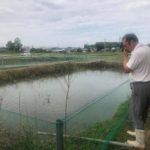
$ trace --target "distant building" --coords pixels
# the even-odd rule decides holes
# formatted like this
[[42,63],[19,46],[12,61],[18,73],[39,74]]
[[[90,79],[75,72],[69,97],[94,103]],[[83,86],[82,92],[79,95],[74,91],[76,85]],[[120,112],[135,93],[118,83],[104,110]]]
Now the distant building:
[[23,47],[19,50],[21,51],[21,55],[25,56],[29,56],[31,53],[30,54],[31,48],[26,46],[27,47]]
[[119,42],[96,42],[95,46],[98,52],[99,51],[112,51],[121,49],[121,43]]

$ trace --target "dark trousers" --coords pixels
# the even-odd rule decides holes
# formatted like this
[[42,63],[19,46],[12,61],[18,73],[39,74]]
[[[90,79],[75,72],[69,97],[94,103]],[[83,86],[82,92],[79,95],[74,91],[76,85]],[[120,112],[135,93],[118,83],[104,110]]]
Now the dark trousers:
[[144,130],[144,125],[147,119],[149,106],[150,106],[150,82],[134,82],[130,84],[132,92],[132,99],[130,105],[130,115],[132,116],[130,116],[133,122],[133,124],[135,128],[135,129],[139,129]]

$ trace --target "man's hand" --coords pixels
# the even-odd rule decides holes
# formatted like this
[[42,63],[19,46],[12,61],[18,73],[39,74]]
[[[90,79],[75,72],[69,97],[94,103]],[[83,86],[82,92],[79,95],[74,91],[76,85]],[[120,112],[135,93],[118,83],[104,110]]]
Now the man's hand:
[[128,73],[132,70],[130,69],[129,69],[127,65],[128,61],[128,57],[129,53],[125,48],[124,51],[124,56],[123,67],[125,72]]
[[128,57],[129,52],[125,49],[124,50],[124,56],[127,57]]

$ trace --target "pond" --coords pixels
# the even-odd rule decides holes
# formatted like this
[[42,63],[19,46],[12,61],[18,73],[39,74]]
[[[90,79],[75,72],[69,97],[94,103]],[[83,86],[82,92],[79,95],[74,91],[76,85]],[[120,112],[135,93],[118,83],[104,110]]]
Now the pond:
[[[100,99],[106,99],[105,95],[109,94],[110,92],[128,79],[128,76],[123,73],[112,71],[82,71],[80,72],[76,72],[72,74],[59,77],[52,77],[44,78],[36,80],[20,82],[19,83],[2,86],[0,88],[0,102],[1,110],[9,111],[13,113],[14,112],[18,114],[24,114],[24,115],[48,121],[55,121],[59,118],[64,118],[65,114],[66,100],[67,102],[67,115],[72,117],[77,112],[88,107],[90,114],[94,113],[95,109],[100,110],[95,117],[95,119],[89,115],[87,124],[94,121],[99,120],[104,120],[110,118],[116,112],[117,108],[120,104],[126,100],[130,93],[129,90],[129,85],[123,86],[118,89],[122,89],[123,93],[116,93],[120,96],[115,101],[112,94],[107,100],[103,100],[100,105],[95,105],[99,108],[93,108],[94,111],[90,111],[90,106]],[[66,96],[68,92],[68,97]]]

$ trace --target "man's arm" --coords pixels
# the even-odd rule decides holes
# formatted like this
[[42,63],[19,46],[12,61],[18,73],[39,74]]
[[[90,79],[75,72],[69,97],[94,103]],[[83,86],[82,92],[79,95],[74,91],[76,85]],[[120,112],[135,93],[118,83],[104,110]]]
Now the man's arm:
[[124,56],[123,67],[125,72],[128,73],[132,71],[130,68],[128,68],[127,64],[129,59],[128,58],[128,53],[125,49],[124,52]]

